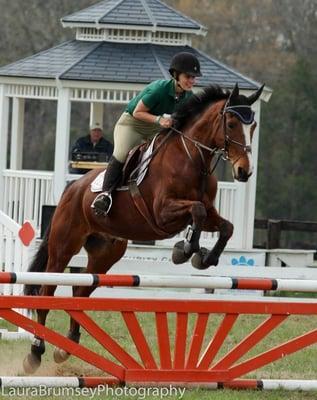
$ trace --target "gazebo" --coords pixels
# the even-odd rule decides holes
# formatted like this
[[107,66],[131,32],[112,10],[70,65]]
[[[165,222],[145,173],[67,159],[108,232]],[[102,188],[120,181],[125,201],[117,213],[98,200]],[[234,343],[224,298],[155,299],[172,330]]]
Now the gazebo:
[[[200,60],[203,76],[198,81],[197,89],[215,83],[231,90],[237,81],[245,95],[256,89],[261,85],[246,77],[191,46],[193,35],[206,35],[205,27],[158,0],[105,0],[61,19],[63,27],[75,29],[75,39],[0,68],[0,188],[0,209],[20,224],[26,219],[33,220],[36,227],[40,226],[42,206],[57,204],[68,178],[70,115],[73,102],[90,102],[90,121],[102,123],[104,104],[125,104],[151,81],[169,77],[168,68],[171,57],[177,52],[186,51],[194,53]],[[22,161],[25,99],[36,99],[46,101],[57,101],[54,172],[22,170]],[[260,108],[260,100],[254,106],[258,125],[253,144],[253,152],[255,160],[255,173],[247,184],[232,182],[220,182],[217,206],[223,215],[235,224],[235,234],[229,245],[234,248],[252,248],[255,200]],[[268,100],[271,91],[264,90],[261,99]],[[8,152],[10,156],[10,165],[8,165]]]

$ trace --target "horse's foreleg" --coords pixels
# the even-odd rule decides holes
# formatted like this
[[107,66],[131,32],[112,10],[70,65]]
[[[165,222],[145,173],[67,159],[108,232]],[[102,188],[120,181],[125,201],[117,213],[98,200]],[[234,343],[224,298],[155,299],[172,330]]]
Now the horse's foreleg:
[[198,269],[205,269],[213,265],[215,266],[218,265],[220,255],[221,255],[228,241],[231,237],[233,233],[233,225],[228,221],[220,216],[214,207],[208,210],[208,215],[203,227],[203,231],[214,232],[219,232],[219,237],[217,241],[212,250],[208,251],[207,249],[201,248],[198,253],[194,255],[191,261],[193,266]]
[[173,249],[172,260],[175,264],[180,264],[186,261],[195,253],[199,251],[199,241],[203,224],[206,218],[207,214],[206,208],[202,202],[182,200],[176,200],[170,202],[168,206],[163,207],[161,214],[162,223],[166,226],[168,222],[173,220],[186,217],[187,214],[189,219],[191,215],[192,224],[188,228],[186,233],[185,240],[176,243]]

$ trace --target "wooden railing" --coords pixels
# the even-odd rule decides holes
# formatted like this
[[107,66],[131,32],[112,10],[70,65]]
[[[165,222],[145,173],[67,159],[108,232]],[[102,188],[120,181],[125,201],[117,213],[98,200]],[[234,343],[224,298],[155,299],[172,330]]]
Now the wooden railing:
[[255,219],[254,227],[256,229],[267,230],[266,248],[268,249],[281,248],[281,236],[283,231],[291,231],[317,233],[317,222],[307,221],[286,220],[272,219]]

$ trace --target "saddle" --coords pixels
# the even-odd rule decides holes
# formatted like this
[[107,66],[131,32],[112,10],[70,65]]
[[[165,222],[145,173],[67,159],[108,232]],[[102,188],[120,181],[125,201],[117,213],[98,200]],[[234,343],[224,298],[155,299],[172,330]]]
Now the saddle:
[[121,187],[125,189],[127,188],[125,187],[131,185],[131,182],[135,182],[137,186],[141,183],[146,175],[148,168],[153,156],[165,141],[167,141],[171,134],[164,135],[157,134],[153,139],[135,147],[129,152],[127,159],[123,168],[123,174],[121,184],[118,190],[121,190]]
[[[146,142],[133,148],[129,153],[127,159],[123,168],[122,179],[116,190],[121,191],[125,191],[129,189],[129,182],[132,180],[136,180],[138,185],[142,182],[146,174],[149,164],[151,160],[151,156],[154,146],[155,138],[150,142]],[[105,170],[97,176],[91,184],[91,192],[102,192],[102,186]],[[140,168],[136,167],[140,166]]]
[[[133,148],[129,153],[126,161],[123,167],[121,185],[120,183],[119,187],[123,187],[128,185],[130,179],[136,179],[141,171],[143,166],[140,167],[140,171],[136,170],[136,169],[141,163],[145,154],[149,148],[152,142],[146,142]],[[147,169],[148,163],[144,163],[147,165],[145,166]],[[130,175],[133,173],[133,176]]]

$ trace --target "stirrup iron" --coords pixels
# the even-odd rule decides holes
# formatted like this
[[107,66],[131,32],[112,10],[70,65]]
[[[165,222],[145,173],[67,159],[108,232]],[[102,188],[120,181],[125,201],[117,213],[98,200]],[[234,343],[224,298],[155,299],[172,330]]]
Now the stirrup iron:
[[[97,195],[90,207],[95,210],[96,215],[101,215],[106,216],[109,212],[112,206],[112,202],[113,204],[111,193],[107,192],[103,192]],[[107,200],[109,203],[107,208],[105,209],[100,208],[102,207],[98,207],[98,203],[102,202],[105,203],[106,203]],[[96,204],[97,202],[97,206],[96,208]]]

